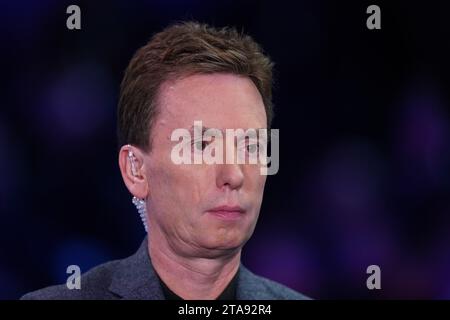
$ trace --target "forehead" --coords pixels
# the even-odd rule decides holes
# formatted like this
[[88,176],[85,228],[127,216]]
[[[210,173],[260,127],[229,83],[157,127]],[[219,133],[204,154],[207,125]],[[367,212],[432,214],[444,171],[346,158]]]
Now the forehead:
[[266,127],[266,115],[261,95],[252,81],[246,77],[230,74],[200,74],[188,76],[180,79],[163,83],[159,92],[159,103],[160,111],[158,123],[169,128],[184,128],[191,127],[194,121],[202,120],[205,126],[212,128],[257,128]]

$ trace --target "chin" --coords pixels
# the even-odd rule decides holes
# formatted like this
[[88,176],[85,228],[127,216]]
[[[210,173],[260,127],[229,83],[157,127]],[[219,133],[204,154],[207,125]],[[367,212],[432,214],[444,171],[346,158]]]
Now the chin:
[[210,238],[205,247],[209,248],[213,250],[215,249],[218,250],[234,250],[239,249],[244,245],[247,240],[247,238],[242,235],[229,235],[231,236],[221,237],[217,237]]

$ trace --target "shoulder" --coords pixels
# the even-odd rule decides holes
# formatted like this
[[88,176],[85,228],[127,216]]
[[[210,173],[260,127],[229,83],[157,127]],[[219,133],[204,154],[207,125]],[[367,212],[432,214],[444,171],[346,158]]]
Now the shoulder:
[[261,276],[256,275],[241,265],[240,272],[240,282],[238,291],[241,299],[258,300],[309,300],[312,299],[284,285]]
[[64,284],[52,286],[28,293],[21,297],[21,300],[53,300],[104,299],[114,299],[117,297],[107,289],[111,286],[112,277],[120,261],[121,260],[115,260],[97,266],[82,275],[80,280],[81,288],[79,289],[70,289]]
[[132,255],[126,258],[105,263],[94,268],[82,275],[80,279],[81,289],[69,289],[65,284],[46,288],[24,295],[21,299],[48,300],[54,299],[61,300],[71,299],[78,300],[108,300],[106,299],[160,300],[164,299],[160,283],[151,263],[147,249],[147,237],[142,242],[138,250]]

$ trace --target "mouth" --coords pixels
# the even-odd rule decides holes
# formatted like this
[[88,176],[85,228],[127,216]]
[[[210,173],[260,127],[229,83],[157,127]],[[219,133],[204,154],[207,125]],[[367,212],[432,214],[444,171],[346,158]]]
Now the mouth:
[[238,206],[221,206],[208,210],[207,212],[215,217],[220,219],[223,220],[237,220],[243,217],[245,213],[244,209]]

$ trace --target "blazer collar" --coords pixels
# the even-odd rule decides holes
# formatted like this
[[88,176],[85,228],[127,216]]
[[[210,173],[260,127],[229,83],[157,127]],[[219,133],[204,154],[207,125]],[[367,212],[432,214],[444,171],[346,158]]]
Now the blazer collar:
[[123,260],[119,261],[119,265],[113,275],[113,278],[109,290],[124,299],[143,300],[164,300],[164,295],[157,275],[152,265],[147,248],[147,237],[145,237],[138,251],[133,255]]
[[262,300],[271,299],[271,298],[264,283],[261,278],[257,276],[250,271],[241,263],[240,265],[239,272],[238,281],[236,291],[236,300]]
[[[148,252],[147,237],[145,237],[141,245],[135,254],[118,262],[118,266],[112,277],[112,282],[108,290],[124,299],[141,300],[163,300],[165,299],[161,285],[157,274],[152,265],[150,257]],[[236,300],[264,299],[265,287],[257,277],[240,263],[236,292]]]

